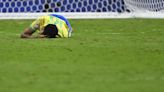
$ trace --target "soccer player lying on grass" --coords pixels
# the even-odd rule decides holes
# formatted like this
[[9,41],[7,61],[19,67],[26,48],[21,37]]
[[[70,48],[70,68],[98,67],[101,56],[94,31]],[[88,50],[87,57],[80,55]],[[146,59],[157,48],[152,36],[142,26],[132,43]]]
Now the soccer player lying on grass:
[[[64,17],[60,15],[52,14],[46,16],[42,16],[35,20],[30,26],[31,27],[26,28],[23,33],[22,33],[20,37],[23,38],[59,38],[57,37],[66,38],[71,37],[72,29],[72,28],[68,20]],[[38,31],[38,35],[35,37],[34,37],[31,35],[35,32]]]

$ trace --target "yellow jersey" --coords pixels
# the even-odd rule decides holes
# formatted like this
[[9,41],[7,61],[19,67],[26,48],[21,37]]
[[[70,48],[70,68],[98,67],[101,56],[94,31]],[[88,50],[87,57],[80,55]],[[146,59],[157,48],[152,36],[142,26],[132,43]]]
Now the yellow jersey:
[[53,16],[47,15],[48,16],[44,16],[40,17],[33,22],[30,26],[30,27],[32,30],[32,31],[36,32],[34,31],[39,31],[37,32],[42,33],[43,32],[45,27],[49,24],[53,24],[57,26],[58,30],[58,33],[59,37],[65,37],[65,38],[69,37],[69,32],[68,34],[69,29],[65,21],[64,21],[59,18]]

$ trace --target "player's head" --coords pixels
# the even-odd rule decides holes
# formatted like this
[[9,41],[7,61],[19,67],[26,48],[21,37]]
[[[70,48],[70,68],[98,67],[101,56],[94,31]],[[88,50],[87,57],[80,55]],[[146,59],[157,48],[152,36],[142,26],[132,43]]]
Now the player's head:
[[42,34],[46,36],[48,38],[55,38],[56,36],[57,34],[58,36],[58,30],[56,26],[57,25],[49,24],[44,28],[44,30]]

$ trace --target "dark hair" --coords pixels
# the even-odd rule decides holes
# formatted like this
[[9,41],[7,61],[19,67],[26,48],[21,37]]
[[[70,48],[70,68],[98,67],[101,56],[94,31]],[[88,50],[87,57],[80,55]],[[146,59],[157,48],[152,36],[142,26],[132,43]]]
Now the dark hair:
[[56,35],[58,35],[58,30],[56,26],[57,25],[49,24],[44,28],[44,29],[43,33],[41,34],[46,35],[47,38],[56,38]]

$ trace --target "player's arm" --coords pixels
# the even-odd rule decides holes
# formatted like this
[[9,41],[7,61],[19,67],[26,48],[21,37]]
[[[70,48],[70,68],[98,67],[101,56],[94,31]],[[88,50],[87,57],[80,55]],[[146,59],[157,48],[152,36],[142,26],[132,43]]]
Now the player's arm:
[[24,30],[20,37],[23,38],[32,38],[32,34],[37,30],[39,29],[39,26],[40,22],[38,18],[37,20],[36,20],[28,27]]
[[31,38],[32,34],[36,31],[34,31],[29,27],[25,29],[23,33],[22,33],[20,37],[23,38]]
[[36,36],[35,37],[31,35],[36,31],[34,31],[30,28],[26,28],[22,34],[21,33],[21,38],[45,38],[47,36],[40,34],[39,34]]

